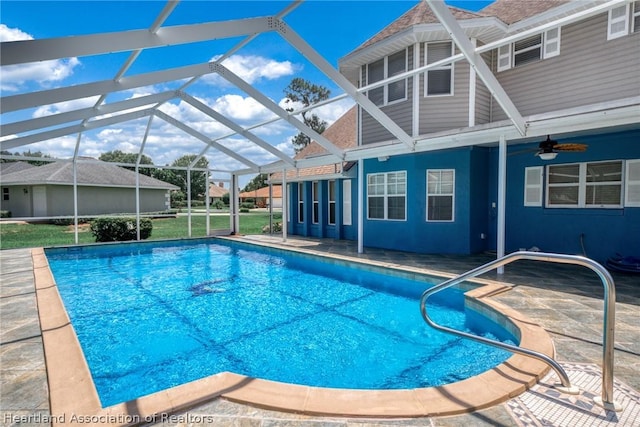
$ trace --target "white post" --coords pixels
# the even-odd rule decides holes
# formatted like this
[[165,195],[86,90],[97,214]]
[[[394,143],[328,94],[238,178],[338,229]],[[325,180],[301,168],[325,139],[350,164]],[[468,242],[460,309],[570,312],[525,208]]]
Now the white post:
[[[499,145],[498,185],[498,198],[497,227],[497,257],[500,258],[504,256],[505,252],[506,202],[506,158],[507,144],[505,136],[500,136]],[[504,274],[504,267],[500,267],[496,270],[498,274]]]
[[287,170],[283,168],[282,189],[282,234],[283,242],[287,242],[288,232],[287,228],[288,220],[288,208],[289,204],[288,201],[287,180],[286,182],[287,174]]
[[136,240],[139,241],[141,240],[140,229],[140,194],[139,171],[139,162],[136,162],[135,168],[136,178],[135,196],[136,198]]
[[[468,106],[469,110],[468,115],[468,126],[471,127],[475,126],[476,95],[476,88],[477,74],[474,66],[469,63],[469,93]],[[472,37],[471,42],[472,46],[475,48],[477,44],[477,39]]]
[[210,172],[208,169],[205,173],[205,181],[206,185],[205,194],[205,198],[206,216],[205,214],[206,222],[206,236],[209,237],[210,233],[210,199],[209,192],[211,183],[210,182]]
[[77,174],[77,158],[79,150],[79,147],[81,140],[82,133],[79,133],[76,143],[73,160],[73,186],[74,208],[74,240],[75,244],[79,244],[79,239],[78,208],[78,197]]
[[269,234],[273,236],[273,188],[271,180],[269,178],[269,197]]
[[192,237],[192,229],[191,206],[191,170],[189,167],[187,170],[187,198],[188,220],[188,237]]
[[363,173],[364,165],[364,160],[359,158],[358,163],[358,214],[357,223],[358,245],[358,253],[364,253],[363,238],[363,232],[364,210],[364,171]]

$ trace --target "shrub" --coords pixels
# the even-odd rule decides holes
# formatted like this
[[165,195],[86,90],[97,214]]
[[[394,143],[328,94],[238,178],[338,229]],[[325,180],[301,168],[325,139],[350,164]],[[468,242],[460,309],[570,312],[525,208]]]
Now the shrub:
[[5,210],[0,210],[0,218],[11,218],[11,211]]
[[[117,217],[115,218],[99,218],[92,221],[90,228],[97,242],[124,241],[137,239],[136,226],[136,218]],[[143,217],[140,221],[140,239],[148,239],[151,235],[153,225],[151,220]]]
[[253,202],[244,202],[240,204],[240,208],[247,209],[253,209],[255,206]]
[[251,211],[247,208],[240,208],[240,213],[248,213]]
[[211,206],[212,207],[215,209],[220,210],[224,209],[225,207],[224,203],[222,200],[218,199],[216,200],[215,200]]
[[271,232],[269,224],[265,225],[262,229],[262,232],[265,233],[274,232],[272,233],[277,233],[282,231],[282,222],[277,222],[273,223],[273,229]]
[[[65,226],[74,225],[75,223],[73,218],[60,218],[56,219],[53,219],[49,222],[54,225]],[[78,223],[81,224],[89,222],[89,219],[85,218],[78,218]]]

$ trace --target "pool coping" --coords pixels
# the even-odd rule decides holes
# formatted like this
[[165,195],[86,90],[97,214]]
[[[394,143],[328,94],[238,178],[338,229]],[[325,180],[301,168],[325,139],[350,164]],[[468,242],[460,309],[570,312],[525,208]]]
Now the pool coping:
[[[49,387],[52,422],[54,426],[85,424],[89,422],[118,426],[165,420],[173,413],[184,410],[220,397],[263,408],[312,415],[387,418],[402,418],[453,415],[471,412],[499,404],[520,394],[532,386],[550,370],[544,362],[516,354],[491,370],[459,382],[436,387],[402,390],[360,390],[323,388],[283,383],[244,376],[229,372],[220,373],[106,408],[102,408],[84,356],[57,289],[43,247],[32,250],[37,303],[43,339]],[[466,292],[465,297],[473,308],[519,332],[521,346],[553,357],[555,352],[552,340],[546,331],[516,311],[492,299],[491,296],[507,291],[510,287],[504,283],[488,280],[478,279],[473,281],[481,286]],[[452,275],[425,269],[408,268],[392,264],[328,254],[306,249],[275,246],[281,249],[394,269],[417,274],[430,274],[447,277]],[[275,247],[266,243],[250,241],[259,246]]]

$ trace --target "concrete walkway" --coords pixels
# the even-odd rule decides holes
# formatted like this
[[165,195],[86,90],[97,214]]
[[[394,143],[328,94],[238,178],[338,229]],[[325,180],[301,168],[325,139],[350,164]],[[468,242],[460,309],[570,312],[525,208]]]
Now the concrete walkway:
[[[558,357],[572,379],[584,392],[578,396],[559,395],[551,384],[558,379],[552,374],[531,390],[505,403],[467,415],[434,418],[377,420],[369,419],[323,418],[265,410],[220,399],[215,400],[181,413],[161,415],[153,425],[176,426],[291,426],[308,427],[333,426],[337,427],[356,426],[572,426],[579,425],[608,426],[640,426],[640,322],[640,276],[615,275],[617,294],[615,373],[616,380],[614,396],[626,408],[621,412],[605,411],[591,403],[600,392],[599,366],[602,356],[602,284],[594,273],[582,267],[520,261],[507,269],[503,277],[491,272],[482,277],[513,283],[513,289],[494,298],[519,311],[547,329],[555,341]],[[32,262],[29,250],[0,251],[0,426],[50,425],[47,381],[41,334],[36,305]],[[283,244],[282,239],[265,236],[246,236],[244,240],[294,248],[304,248],[400,266],[410,266],[457,274],[478,266],[492,259],[491,255],[462,256],[422,255],[368,248],[364,254],[358,254],[353,242],[325,240],[291,239]]]

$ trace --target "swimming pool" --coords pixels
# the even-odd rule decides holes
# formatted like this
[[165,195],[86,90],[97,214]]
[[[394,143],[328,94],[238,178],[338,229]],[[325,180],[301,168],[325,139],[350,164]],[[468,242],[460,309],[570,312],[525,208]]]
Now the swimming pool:
[[[103,406],[128,400],[223,371],[290,383],[326,387],[370,389],[399,389],[425,387],[458,381],[483,372],[505,360],[511,354],[434,331],[423,322],[419,312],[418,300],[423,290],[430,284],[365,269],[324,262],[318,259],[231,242],[187,241],[97,246],[47,250],[50,267],[77,334]],[[499,339],[515,341],[507,332],[480,316],[474,316],[473,324],[468,323],[464,312],[462,291],[455,291],[443,296],[433,314],[439,322],[485,335],[494,333]]]

